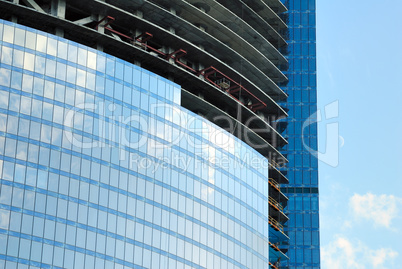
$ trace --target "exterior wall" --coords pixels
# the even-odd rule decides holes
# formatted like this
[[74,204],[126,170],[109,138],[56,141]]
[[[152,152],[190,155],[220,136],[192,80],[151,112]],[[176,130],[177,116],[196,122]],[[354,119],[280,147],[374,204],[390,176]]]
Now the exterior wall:
[[71,41],[5,21],[0,21],[0,226],[0,268],[49,268],[175,268],[268,268],[268,163],[266,159],[241,141],[199,116],[180,107],[180,86],[131,64]]
[[289,161],[287,174],[290,184],[282,190],[290,198],[286,211],[290,219],[286,229],[290,238],[289,245],[283,245],[282,248],[288,248],[287,256],[291,259],[281,264],[287,268],[319,268],[320,264],[318,186],[318,160],[308,149],[317,150],[317,128],[316,123],[309,125],[305,124],[306,120],[317,111],[316,66],[315,5],[315,0],[288,0],[289,30],[289,53],[287,57],[290,65],[287,74],[289,82],[284,89],[289,95],[286,106],[289,110],[288,126],[284,134],[287,138],[289,143],[282,153],[287,155]]

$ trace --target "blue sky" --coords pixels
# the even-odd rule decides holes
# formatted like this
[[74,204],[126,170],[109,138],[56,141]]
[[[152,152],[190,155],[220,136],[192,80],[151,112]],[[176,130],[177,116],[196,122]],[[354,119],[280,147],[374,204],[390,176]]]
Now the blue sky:
[[341,0],[335,1],[317,0],[318,107],[323,111],[327,105],[337,101],[338,117],[328,120],[323,119],[319,124],[320,151],[324,153],[328,143],[333,147],[337,143],[332,139],[326,140],[328,123],[336,123],[339,129],[339,150],[328,152],[340,162],[330,165],[320,161],[320,194],[321,256],[323,269],[388,268],[402,268],[402,100],[402,1],[394,0],[357,0],[353,1]]

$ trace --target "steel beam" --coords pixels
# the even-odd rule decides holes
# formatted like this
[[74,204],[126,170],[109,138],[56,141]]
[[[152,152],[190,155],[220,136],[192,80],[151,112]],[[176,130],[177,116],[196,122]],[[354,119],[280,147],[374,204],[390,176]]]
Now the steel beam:
[[42,13],[47,13],[33,0],[22,0],[24,3],[30,7],[31,7],[38,11]]

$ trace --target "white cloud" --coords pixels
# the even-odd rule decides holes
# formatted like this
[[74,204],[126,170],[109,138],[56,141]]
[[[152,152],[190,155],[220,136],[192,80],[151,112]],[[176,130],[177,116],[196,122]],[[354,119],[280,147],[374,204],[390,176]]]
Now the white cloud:
[[386,260],[388,258],[392,259],[399,255],[398,254],[396,251],[388,250],[383,248],[374,252],[372,256],[371,257],[371,261],[374,268],[377,268],[382,266]]
[[392,268],[393,259],[398,256],[397,252],[389,248],[371,249],[365,245],[358,241],[354,242],[342,236],[337,236],[334,241],[327,245],[322,247],[321,252],[322,269],[342,269],[346,268],[351,269],[367,269],[371,268],[376,269]]
[[353,214],[356,218],[360,218],[372,221],[374,225],[389,228],[391,224],[392,220],[398,216],[398,207],[402,200],[402,199],[397,197],[393,195],[377,195],[369,193],[364,195],[354,194],[350,199],[349,204]]

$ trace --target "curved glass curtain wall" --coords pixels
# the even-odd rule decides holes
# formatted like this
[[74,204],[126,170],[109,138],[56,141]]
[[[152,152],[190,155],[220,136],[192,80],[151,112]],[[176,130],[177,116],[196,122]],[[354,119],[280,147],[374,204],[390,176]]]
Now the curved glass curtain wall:
[[247,145],[206,120],[180,106],[180,86],[136,66],[92,49],[58,37],[5,21],[0,21],[0,172],[0,268],[48,268],[188,268],[268,268],[268,161]]

